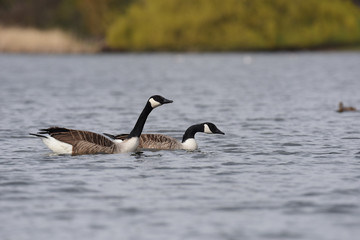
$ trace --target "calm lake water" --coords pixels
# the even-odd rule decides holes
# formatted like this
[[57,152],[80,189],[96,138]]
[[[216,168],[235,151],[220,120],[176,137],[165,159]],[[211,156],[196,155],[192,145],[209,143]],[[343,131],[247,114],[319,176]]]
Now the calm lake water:
[[[339,101],[360,108],[360,52],[319,52],[311,53],[182,54],[66,55],[0,55],[0,152],[0,231],[2,240],[36,239],[41,240],[86,239],[179,239],[229,240],[236,239],[353,239],[360,235],[360,112],[349,112],[340,114],[336,112]],[[55,155],[38,139],[27,134],[41,128],[59,126],[97,132],[126,133],[131,130],[148,97],[158,93],[175,102],[155,109],[149,116],[143,132],[167,134],[181,139],[184,130],[191,125],[207,121],[215,123],[226,135],[196,134],[199,150],[194,152],[176,151],[145,151],[139,154],[95,155],[71,156]]]

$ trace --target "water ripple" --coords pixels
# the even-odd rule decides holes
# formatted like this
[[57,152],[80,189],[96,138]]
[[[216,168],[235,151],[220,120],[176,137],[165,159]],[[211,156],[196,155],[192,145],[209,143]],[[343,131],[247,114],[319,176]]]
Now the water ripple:
[[94,193],[99,192],[99,191],[82,187],[76,186],[78,187],[68,187],[52,189],[51,191],[55,192],[68,193],[76,193],[74,194],[83,193]]
[[282,144],[282,146],[289,146],[293,147],[300,146],[304,146],[302,144],[289,142],[287,143]]
[[8,181],[6,182],[0,182],[0,186],[25,186],[33,184],[32,182],[26,181]]
[[272,154],[287,155],[296,155],[300,153],[298,152],[292,152],[281,150],[275,150],[277,151],[273,151]]
[[354,204],[330,204],[332,205],[324,206],[323,206],[315,211],[315,212],[319,213],[328,214],[357,214],[359,206]]

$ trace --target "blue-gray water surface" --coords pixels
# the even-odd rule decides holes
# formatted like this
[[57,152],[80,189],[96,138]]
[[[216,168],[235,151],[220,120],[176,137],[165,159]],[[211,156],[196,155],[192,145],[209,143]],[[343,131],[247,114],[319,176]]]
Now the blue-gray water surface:
[[[0,240],[125,239],[179,239],[318,239],[355,239],[360,233],[360,112],[337,113],[338,102],[342,101],[348,106],[360,107],[360,52],[306,52],[300,53],[186,54],[129,54],[97,55],[0,55]],[[155,109],[150,115],[144,129],[148,133],[162,133],[181,139],[184,130],[191,125],[207,121],[215,123],[226,135],[196,134],[199,150],[194,152],[178,151],[144,151],[138,154],[94,155],[70,156],[53,154],[39,139],[27,134],[52,125],[104,133],[126,133],[131,130],[148,97],[158,93],[175,102]]]

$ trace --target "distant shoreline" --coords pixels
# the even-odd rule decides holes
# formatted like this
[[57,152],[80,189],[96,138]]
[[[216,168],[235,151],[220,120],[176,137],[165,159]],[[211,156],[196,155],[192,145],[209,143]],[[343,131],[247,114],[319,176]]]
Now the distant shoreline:
[[321,46],[310,48],[268,49],[259,49],[231,51],[177,51],[164,49],[144,51],[134,51],[113,49],[98,43],[90,43],[89,41],[81,40],[73,35],[59,29],[41,30],[33,28],[13,27],[5,27],[0,25],[0,53],[23,53],[46,54],[63,54],[82,53],[86,54],[91,53],[108,53],[112,54],[121,53],[212,53],[261,52],[291,52],[314,51],[360,51],[360,45],[325,46]]
[[294,52],[307,52],[311,51],[315,52],[319,51],[360,51],[360,45],[348,45],[344,46],[322,46],[311,48],[292,48],[270,49],[252,49],[234,50],[228,51],[214,50],[200,51],[188,50],[190,51],[182,50],[143,50],[139,51],[131,50],[121,50],[106,48],[99,48],[99,51],[96,53],[107,53],[111,54],[122,53],[150,53],[148,54],[155,53],[200,53],[198,54],[205,53],[256,53],[260,52],[269,53]]
[[88,43],[79,39],[72,35],[61,30],[57,29],[45,30],[41,30],[33,28],[13,27],[5,27],[0,25],[0,53],[52,53],[56,54],[65,53],[94,53],[99,51],[99,47],[94,44]]

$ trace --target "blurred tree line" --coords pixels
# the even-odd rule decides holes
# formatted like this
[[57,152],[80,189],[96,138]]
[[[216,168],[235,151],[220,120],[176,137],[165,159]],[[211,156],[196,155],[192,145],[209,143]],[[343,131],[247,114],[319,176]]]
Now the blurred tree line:
[[34,27],[42,29],[57,28],[71,31],[79,35],[90,37],[94,37],[103,38],[109,25],[111,24],[118,15],[124,13],[128,5],[135,0],[0,0],[0,23],[5,25],[30,27]]
[[25,0],[0,0],[0,23],[7,25],[14,25],[38,27],[43,29],[56,27],[71,31],[86,37],[105,39],[108,46],[114,49],[136,51],[222,51],[296,49],[330,47],[353,45],[360,46],[360,0],[303,0],[299,1],[291,0]]

